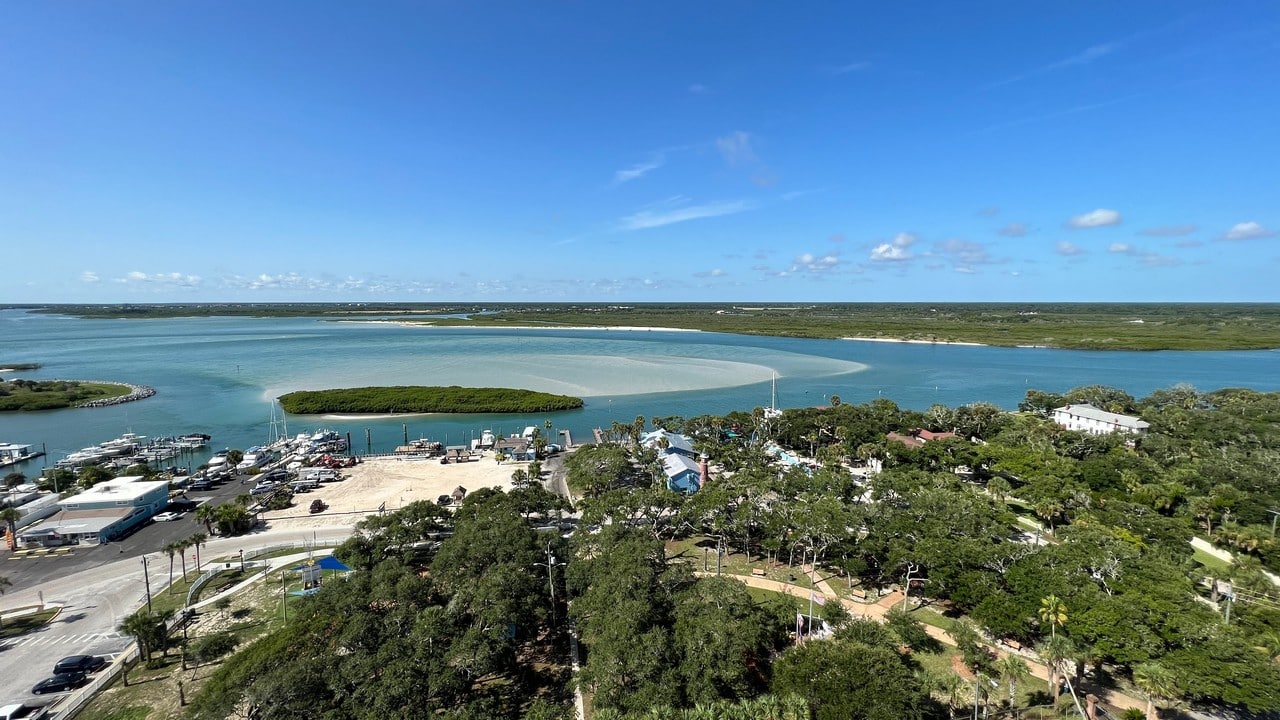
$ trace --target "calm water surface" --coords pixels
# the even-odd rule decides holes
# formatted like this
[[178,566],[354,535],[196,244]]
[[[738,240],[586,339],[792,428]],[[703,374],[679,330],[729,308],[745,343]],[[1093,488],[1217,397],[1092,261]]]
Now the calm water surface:
[[[291,390],[405,384],[517,387],[581,396],[587,403],[582,410],[536,415],[426,415],[396,418],[287,417],[289,434],[324,427],[351,434],[356,450],[389,451],[407,435],[460,444],[488,429],[505,434],[547,421],[584,439],[592,428],[642,416],[718,414],[768,405],[775,372],[779,408],[823,404],[832,393],[854,404],[885,396],[910,409],[985,401],[1013,409],[1029,388],[1060,392],[1079,385],[1102,384],[1122,388],[1138,397],[1181,382],[1206,391],[1231,386],[1280,391],[1280,352],[1102,352],[775,338],[665,331],[472,329],[407,327],[392,323],[350,323],[305,319],[202,318],[139,320],[89,320],[0,310],[0,363],[38,362],[41,370],[6,374],[34,379],[110,380],[148,385],[159,391],[151,399],[107,408],[0,415],[0,441],[46,445],[50,463],[71,451],[131,431],[150,436],[207,432],[216,448],[261,445],[271,436],[272,398]],[[19,470],[38,473],[41,460]],[[202,462],[207,452],[185,460]]]

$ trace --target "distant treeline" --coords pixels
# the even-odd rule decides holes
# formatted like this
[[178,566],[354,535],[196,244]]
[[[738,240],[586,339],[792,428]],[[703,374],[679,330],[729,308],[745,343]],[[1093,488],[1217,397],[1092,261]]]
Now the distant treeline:
[[[339,320],[389,316],[435,324],[497,327],[540,325],[550,326],[665,327],[742,334],[810,338],[869,338],[939,342],[963,342],[1002,346],[1036,346],[1076,349],[1148,350],[1235,350],[1280,348],[1280,304],[1270,303],[918,303],[706,303],[617,305],[588,303],[499,304],[375,303],[251,303],[1,306],[90,318],[136,318],[217,316],[312,317]],[[431,315],[460,315],[464,318],[438,318]]]
[[520,389],[414,386],[394,386],[300,391],[284,395],[279,398],[284,411],[295,414],[350,413],[508,413],[545,412],[581,408],[584,402],[579,398]]
[[42,366],[38,363],[8,363],[0,362],[0,368],[16,371],[23,370],[37,370]]

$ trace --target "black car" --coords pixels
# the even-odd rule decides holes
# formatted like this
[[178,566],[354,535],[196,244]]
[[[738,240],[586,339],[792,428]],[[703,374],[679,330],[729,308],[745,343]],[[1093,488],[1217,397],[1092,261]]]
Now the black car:
[[64,692],[83,685],[88,678],[84,672],[72,672],[70,673],[59,673],[41,681],[32,688],[32,694],[38,694]]
[[53,673],[57,674],[78,672],[91,673],[103,667],[106,663],[106,659],[102,656],[88,655],[75,655],[62,658],[56,663],[53,669]]

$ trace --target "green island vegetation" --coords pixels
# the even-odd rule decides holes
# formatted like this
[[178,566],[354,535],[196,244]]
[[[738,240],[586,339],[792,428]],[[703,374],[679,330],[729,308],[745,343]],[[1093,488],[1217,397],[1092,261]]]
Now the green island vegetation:
[[43,366],[39,363],[6,363],[0,362],[0,368],[9,371],[16,371],[37,370]]
[[295,414],[346,413],[506,413],[541,412],[582,408],[584,402],[579,398],[520,389],[498,388],[471,388],[456,386],[390,386],[301,391],[285,394],[278,399],[286,412]]
[[871,338],[935,342],[961,342],[1005,346],[1035,346],[1078,349],[1144,350],[1227,350],[1280,348],[1280,305],[1257,303],[1222,304],[1090,303],[903,303],[739,304],[709,303],[613,305],[607,304],[503,304],[483,305],[415,303],[306,303],[284,304],[223,303],[219,304],[171,304],[2,306],[91,318],[139,318],[215,316],[308,317],[370,321],[382,316],[439,326],[664,327],[742,334],[811,338]]
[[58,380],[50,381],[36,381],[16,379],[7,381],[0,380],[0,411],[28,411],[58,409],[78,406],[91,402],[126,396],[131,392],[131,388],[121,384]]
[[[187,685],[189,705],[173,716],[192,718],[399,717],[566,719],[573,715],[569,618],[584,658],[576,682],[594,720],[773,718],[940,719],[961,715],[1077,718],[1088,693],[1101,698],[1111,718],[1155,717],[1158,708],[1197,708],[1258,714],[1280,712],[1280,586],[1264,572],[1280,570],[1273,522],[1280,508],[1274,469],[1280,458],[1280,393],[1175,386],[1138,399],[1114,388],[1088,385],[1059,395],[1031,389],[1016,413],[984,403],[906,411],[888,399],[769,413],[762,408],[719,416],[637,418],[601,429],[602,443],[577,448],[563,462],[579,516],[574,533],[549,532],[571,507],[544,487],[537,472],[514,471],[512,489],[475,491],[453,512],[422,501],[366,520],[335,555],[355,571],[343,582],[327,582],[314,597],[295,599],[253,640],[208,649],[210,670]],[[682,432],[709,462],[710,480],[692,495],[669,491],[659,454],[672,445],[640,442],[647,430]],[[1091,435],[1062,428],[1051,420],[1052,408],[1082,403],[1140,417],[1150,425],[1146,434]],[[1230,561],[1204,562],[1189,541],[1196,536],[1231,554]],[[796,627],[824,632],[797,643]],[[150,653],[173,640],[153,637]],[[784,463],[779,447],[799,458]]]

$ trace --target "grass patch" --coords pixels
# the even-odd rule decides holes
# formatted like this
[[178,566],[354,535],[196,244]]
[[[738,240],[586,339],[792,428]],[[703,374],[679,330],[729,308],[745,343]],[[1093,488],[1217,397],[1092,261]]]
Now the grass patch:
[[45,625],[58,615],[61,609],[51,609],[6,620],[0,630],[0,639],[19,636]]
[[1193,548],[1193,560],[1203,566],[1211,572],[1221,574],[1228,574],[1231,568],[1231,563],[1221,559],[1199,548]]
[[56,409],[71,407],[94,401],[126,396],[131,392],[131,388],[121,384],[74,381],[31,381],[18,379],[11,381],[0,381],[0,411],[30,411]]

